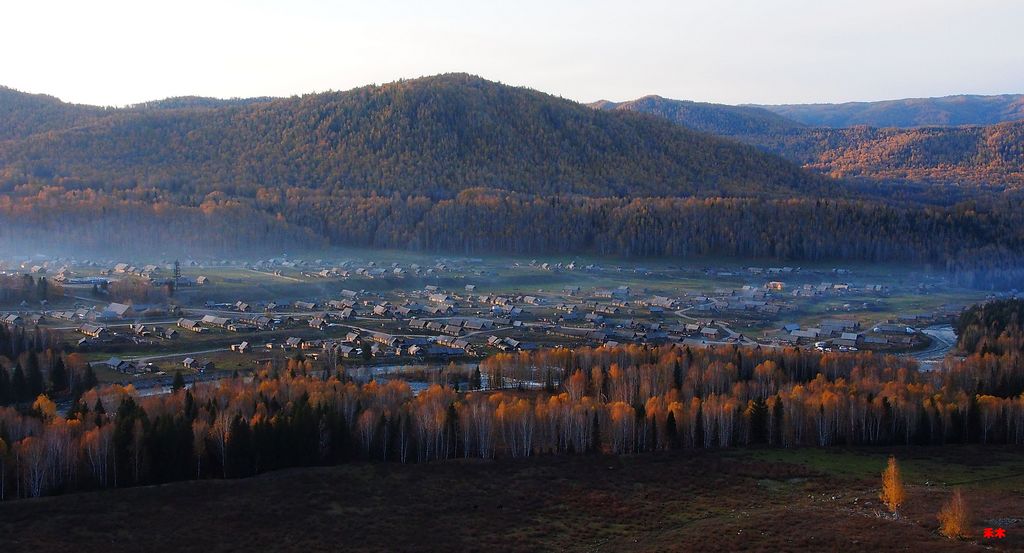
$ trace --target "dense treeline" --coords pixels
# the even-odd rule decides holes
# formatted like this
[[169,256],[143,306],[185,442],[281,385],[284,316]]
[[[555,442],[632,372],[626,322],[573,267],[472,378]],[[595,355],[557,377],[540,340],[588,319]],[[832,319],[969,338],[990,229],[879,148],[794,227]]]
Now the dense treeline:
[[106,196],[73,193],[50,187],[18,202],[0,199],[0,216],[21,223],[16,227],[0,228],[0,246],[14,246],[33,241],[42,245],[60,235],[61,243],[92,249],[162,253],[207,251],[236,252],[262,246],[265,251],[293,250],[330,244],[366,247],[399,248],[423,251],[498,252],[522,254],[573,252],[633,256],[683,256],[716,255],[794,260],[920,261],[963,272],[964,285],[1013,284],[1024,250],[1024,205],[1020,200],[981,208],[974,202],[945,207],[915,208],[851,200],[784,200],[664,198],[623,199],[570,197],[543,198],[485,190],[466,190],[454,199],[436,201],[422,196],[387,196],[314,192],[302,189],[260,189],[254,199],[225,199],[215,194],[193,209],[127,195],[121,200]]
[[962,313],[957,322],[958,347],[964,352],[972,354],[993,354],[997,356],[1011,355],[1018,361],[1024,354],[1024,300],[1011,299],[994,301],[973,306]]
[[47,394],[50,398],[61,399],[78,396],[96,385],[97,379],[92,369],[81,354],[68,352],[61,344],[60,333],[36,326],[0,324],[0,406],[11,406],[28,405],[40,394]]
[[63,288],[60,283],[51,281],[44,276],[34,277],[30,274],[15,275],[11,274],[2,274],[0,278],[0,304],[25,302],[34,304],[41,302],[63,297]]
[[[473,381],[490,383],[494,390],[462,392],[436,384],[415,396],[405,381],[357,385],[341,374],[325,375],[306,360],[292,359],[285,371],[266,369],[249,381],[238,378],[177,390],[172,394],[140,398],[131,387],[94,390],[81,394],[65,417],[57,414],[56,406],[43,395],[22,412],[0,407],[0,473],[5,497],[30,497],[70,490],[164,482],[177,479],[245,476],[278,468],[354,461],[421,462],[452,458],[634,452],[668,449],[747,446],[784,447],[867,444],[1024,443],[1024,389],[1019,385],[1002,396],[939,373],[919,373],[911,360],[868,353],[840,354],[787,349],[628,347],[503,353],[487,360]],[[967,364],[962,371],[983,370]]]
[[56,186],[36,188],[26,196],[0,196],[0,218],[11,223],[0,228],[0,246],[23,251],[35,247],[42,251],[95,252],[150,255],[215,253],[229,257],[251,252],[283,251],[324,246],[327,241],[301,225],[307,222],[308,215],[300,215],[296,223],[287,222],[280,213],[272,209],[258,209],[251,200],[229,198],[223,194],[211,194],[195,205],[182,205],[166,199],[156,190],[135,190],[119,193],[105,193],[89,189],[69,190]]

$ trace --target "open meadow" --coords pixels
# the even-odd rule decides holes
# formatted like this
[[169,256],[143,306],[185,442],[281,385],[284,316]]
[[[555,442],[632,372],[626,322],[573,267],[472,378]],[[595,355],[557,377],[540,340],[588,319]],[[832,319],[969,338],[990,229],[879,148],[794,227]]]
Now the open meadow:
[[[1024,546],[1024,455],[1021,450],[949,446],[944,448],[744,450],[605,456],[538,457],[524,460],[458,461],[420,465],[364,464],[279,471],[241,480],[207,480],[51,497],[0,504],[0,528],[5,552],[127,552],[131,551],[216,553],[249,550],[272,550],[281,552],[350,551],[568,551],[591,552],[668,551],[946,551],[1021,550]],[[962,486],[973,513],[970,539],[952,541],[938,535],[935,515],[955,484]],[[889,454],[894,453],[904,467],[909,499],[898,520],[883,514],[878,498],[881,471]],[[1008,531],[1005,539],[983,539],[984,527],[1001,527]]]

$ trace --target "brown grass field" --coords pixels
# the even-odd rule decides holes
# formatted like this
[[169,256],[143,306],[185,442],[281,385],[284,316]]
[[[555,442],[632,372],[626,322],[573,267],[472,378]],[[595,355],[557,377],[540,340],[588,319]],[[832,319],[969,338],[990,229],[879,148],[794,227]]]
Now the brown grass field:
[[[0,552],[203,552],[269,551],[276,552],[381,551],[592,551],[596,552],[669,551],[919,551],[1024,550],[1024,451],[994,448],[950,447],[925,449],[893,448],[904,469],[909,499],[899,520],[880,515],[877,486],[889,450],[748,450],[666,453],[619,457],[538,457],[524,460],[458,461],[420,465],[354,465],[286,470],[243,480],[212,480],[68,495],[0,504]],[[973,514],[973,538],[954,542],[938,535],[935,515],[955,483],[962,485]],[[985,526],[1003,526],[1009,534],[1005,540],[981,538]]]

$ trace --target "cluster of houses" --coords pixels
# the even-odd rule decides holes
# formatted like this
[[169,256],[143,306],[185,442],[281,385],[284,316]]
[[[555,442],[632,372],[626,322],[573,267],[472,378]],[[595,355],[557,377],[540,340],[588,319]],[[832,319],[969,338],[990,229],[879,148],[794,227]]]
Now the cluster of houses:
[[[279,345],[268,343],[264,346],[268,349],[280,348],[287,351],[298,350],[314,357],[321,355],[331,355],[336,359],[350,359],[359,358],[367,354],[376,359],[406,356],[421,358],[432,357],[459,357],[467,354],[471,344],[466,340],[453,337],[397,336],[388,333],[372,331],[348,332],[345,337],[337,339],[312,339],[297,337],[289,337]],[[243,342],[231,348],[235,351],[243,353],[249,350],[249,343]]]
[[430,266],[415,263],[403,264],[398,262],[386,263],[379,263],[375,261],[359,262],[348,260],[332,262],[321,259],[310,260],[292,259],[282,257],[262,260],[252,263],[244,263],[245,267],[255,270],[282,274],[283,270],[297,271],[305,277],[332,279],[345,279],[359,277],[368,279],[418,277],[422,278],[435,276],[447,272],[462,272],[466,274],[483,274],[480,270],[473,267],[473,260],[454,261],[439,259]]
[[130,320],[141,318],[154,317],[177,313],[177,306],[168,306],[160,305],[142,306],[113,302],[103,308],[83,307],[67,310],[52,311],[48,313],[52,319],[73,322],[106,322]]
[[121,262],[114,265],[112,269],[105,269],[99,272],[102,275],[115,275],[136,276],[144,278],[154,278],[165,269],[155,264],[150,264],[139,267],[126,263]]
[[104,361],[94,362],[90,364],[94,369],[101,368],[110,370],[125,374],[134,375],[152,372],[153,368],[152,365],[139,363],[135,361],[123,360],[118,357],[112,357]]
[[[884,346],[892,346],[905,347],[914,344],[917,340],[918,330],[913,326],[897,320],[883,322],[863,330],[859,321],[844,319],[826,319],[812,327],[803,327],[795,323],[785,323],[776,330],[765,333],[765,338],[782,344],[797,345],[812,345],[821,350],[837,348],[841,351],[855,351],[859,348],[868,348]],[[926,320],[924,316],[907,317],[907,320],[922,322]]]

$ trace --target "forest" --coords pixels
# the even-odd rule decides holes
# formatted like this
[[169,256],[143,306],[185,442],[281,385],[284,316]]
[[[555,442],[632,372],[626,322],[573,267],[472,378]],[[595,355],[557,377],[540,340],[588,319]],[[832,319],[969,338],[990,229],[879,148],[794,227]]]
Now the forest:
[[[210,192],[247,197],[260,187],[302,187],[328,192],[355,191],[425,195],[434,199],[454,197],[462,189],[483,186],[538,195],[579,194],[592,196],[781,195],[833,188],[827,182],[778,157],[747,146],[637,114],[602,112],[539,92],[501,85],[465,75],[447,75],[370,87],[210,109],[140,109],[119,111],[86,124],[0,143],[0,190],[11,192],[25,184],[56,184],[69,189],[86,188],[109,191],[131,188],[154,189],[183,203],[199,201]],[[31,110],[12,111],[13,124],[30,116]]]
[[538,254],[577,254],[684,257],[709,255],[801,261],[902,261],[929,264],[937,269],[955,271],[961,285],[977,287],[1011,287],[1022,278],[1024,199],[986,204],[975,201],[946,206],[912,208],[898,203],[835,199],[760,200],[745,198],[633,198],[540,197],[483,189],[467,190],[452,199],[433,200],[428,197],[260,188],[253,198],[230,198],[216,192],[192,208],[161,200],[158,191],[105,194],[89,191],[70,192],[52,185],[18,200],[0,197],[0,217],[20,224],[0,227],[0,247],[15,249],[29,245],[51,252],[56,243],[78,252],[132,252],[140,254],[238,256],[249,252],[309,251],[329,245],[407,249],[426,252]]
[[[628,102],[591,104],[598,109],[640,112],[653,115],[687,127],[738,140],[777,154],[808,169],[840,179],[853,178],[884,182],[912,182],[1020,189],[1024,182],[1024,150],[1021,145],[1024,137],[1020,96],[1010,106],[998,101],[1003,97],[984,98],[997,104],[990,109],[979,107],[973,111],[965,107],[923,109],[921,113],[902,117],[895,115],[849,115],[850,120],[840,115],[807,116],[808,126],[782,116],[805,109],[812,111],[815,106],[731,106],[699,103],[654,97],[647,97]],[[820,106],[821,111],[842,110],[842,106]],[[962,123],[960,117],[976,123],[969,125]],[[933,122],[929,127],[915,121]],[[882,113],[886,107],[875,106]],[[870,105],[862,110],[870,112]]]
[[[113,110],[65,104],[54,98],[0,89],[0,123],[9,130],[0,147],[0,248],[10,251],[52,251],[58,244],[74,252],[238,255],[340,246],[404,248],[420,251],[529,254],[566,253],[630,256],[723,256],[801,261],[905,261],[956,271],[966,286],[1006,286],[1022,276],[1024,193],[948,183],[993,174],[1007,187],[1021,174],[1020,122],[991,127],[931,129],[812,129],[760,108],[676,102],[652,97],[644,100],[656,109],[672,109],[694,129],[609,103],[601,110],[524,88],[512,87],[457,73],[354,89],[282,99],[219,100],[184,97]],[[798,164],[761,150],[786,150]],[[818,175],[799,166],[808,166],[847,180]],[[756,147],[734,141],[758,135]],[[943,183],[915,184],[907,180],[934,178]],[[859,159],[870,159],[877,166],[862,171]]]
[[1024,119],[1024,94],[1002,94],[989,96],[973,95],[958,95],[929,98],[913,98],[867,102],[851,102],[836,104],[796,104],[759,106],[781,116],[808,126],[837,128],[860,126],[883,127],[923,127],[977,125],[990,125]]
[[[296,354],[285,366],[266,366],[250,382],[237,377],[186,388],[178,378],[171,394],[141,397],[130,387],[85,388],[68,380],[68,368],[81,362],[35,344],[15,355],[35,390],[51,387],[74,388],[70,408],[63,415],[45,392],[31,400],[25,393],[0,411],[0,498],[9,499],[108,487],[119,487],[189,479],[242,477],[280,468],[353,462],[416,463],[463,457],[481,458],[634,453],[670,449],[753,447],[781,448],[867,445],[1024,444],[1024,377],[1019,326],[1009,321],[999,329],[989,325],[1000,338],[1015,335],[1015,347],[995,350],[978,340],[962,359],[948,358],[946,371],[921,372],[912,359],[864,352],[837,353],[789,348],[634,346],[546,350],[497,354],[483,361],[469,391],[458,391],[444,379],[415,395],[401,379],[355,383],[343,371],[322,371],[315,361]],[[998,304],[985,307],[977,320],[1012,309]]]

